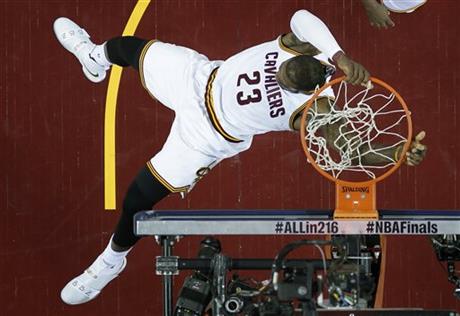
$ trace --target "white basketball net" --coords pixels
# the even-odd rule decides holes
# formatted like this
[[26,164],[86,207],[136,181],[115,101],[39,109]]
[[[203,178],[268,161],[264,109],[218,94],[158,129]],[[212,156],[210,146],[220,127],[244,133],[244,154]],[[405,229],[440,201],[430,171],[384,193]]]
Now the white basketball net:
[[[349,97],[347,83],[341,81],[335,100],[329,99],[330,112],[324,113],[319,113],[316,98],[308,113],[308,120],[306,128],[306,141],[309,152],[319,167],[330,174],[335,178],[339,178],[342,172],[349,171],[363,173],[372,179],[376,178],[375,169],[384,169],[392,166],[397,163],[393,156],[389,156],[382,153],[407,142],[407,138],[401,134],[401,126],[397,127],[408,116],[397,99],[397,108],[389,106],[395,100],[395,95],[388,91],[388,95],[382,94],[372,94],[373,86],[365,88],[353,96]],[[326,138],[322,136],[319,130],[328,124],[338,124],[340,133],[333,142],[336,149],[332,149],[332,144],[328,144]],[[363,157],[370,154],[381,156],[384,162],[378,165],[365,164]],[[391,143],[378,144],[378,139],[383,137],[391,139]],[[380,103],[379,108],[371,107],[371,103]],[[377,118],[386,116],[382,121]]]

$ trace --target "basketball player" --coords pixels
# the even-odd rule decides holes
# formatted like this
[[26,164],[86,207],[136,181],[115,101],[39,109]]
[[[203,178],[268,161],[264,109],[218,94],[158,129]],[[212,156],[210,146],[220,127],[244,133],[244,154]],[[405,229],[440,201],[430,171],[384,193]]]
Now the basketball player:
[[371,25],[380,28],[386,28],[395,26],[395,23],[391,20],[390,16],[390,12],[403,13],[410,13],[426,3],[427,0],[381,0],[383,1],[375,0],[361,0],[364,8],[367,14]]
[[[68,283],[61,292],[61,299],[68,304],[81,304],[94,299],[107,284],[121,273],[126,265],[126,256],[139,238],[133,234],[133,216],[136,212],[149,209],[171,192],[187,193],[202,176],[220,161],[248,149],[251,145],[253,136],[273,131],[295,130],[299,125],[300,113],[315,88],[324,84],[335,70],[333,62],[344,72],[349,83],[360,84],[369,81],[369,73],[364,67],[347,57],[323,22],[308,11],[300,10],[294,14],[291,20],[291,32],[272,41],[249,48],[223,61],[213,61],[191,49],[157,41],[148,41],[135,37],[116,37],[100,45],[93,44],[84,30],[67,18],[58,18],[54,24],[54,31],[60,43],[77,57],[87,78],[93,82],[101,82],[112,64],[133,67],[139,71],[141,83],[150,94],[176,113],[169,135],[162,149],[142,169],[129,187],[124,199],[122,213],[114,233],[106,248],[91,265],[88,269]],[[327,89],[321,95],[333,97],[333,89]],[[412,155],[408,160],[417,161],[422,155]]]

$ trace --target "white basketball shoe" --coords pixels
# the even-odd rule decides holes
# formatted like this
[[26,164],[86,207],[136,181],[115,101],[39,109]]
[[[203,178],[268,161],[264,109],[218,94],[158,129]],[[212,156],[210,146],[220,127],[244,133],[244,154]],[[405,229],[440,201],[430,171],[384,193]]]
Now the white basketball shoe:
[[100,255],[89,268],[85,270],[82,274],[71,280],[61,291],[61,299],[66,303],[70,305],[75,305],[85,303],[96,298],[105,286],[122,272],[126,266],[127,262],[126,257],[119,265],[114,266],[107,264]]
[[69,19],[61,16],[60,18],[56,19],[53,26],[54,31],[57,38],[63,47],[76,56],[82,66],[83,71],[86,77],[91,81],[95,83],[98,83],[104,80],[106,76],[106,71],[110,68],[110,64],[101,64],[97,62],[95,58],[90,55],[97,46],[91,42],[89,34],[77,24]]

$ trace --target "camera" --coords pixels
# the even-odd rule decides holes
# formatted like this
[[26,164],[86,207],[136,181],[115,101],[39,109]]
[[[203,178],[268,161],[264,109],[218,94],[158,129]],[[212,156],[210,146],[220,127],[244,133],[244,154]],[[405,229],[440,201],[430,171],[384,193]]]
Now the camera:
[[[190,276],[186,277],[178,297],[174,314],[174,316],[201,316],[212,298],[211,289],[211,282],[210,275],[211,271],[208,269],[200,269],[202,270],[197,270]],[[200,242],[200,248],[198,252],[198,258],[211,259],[222,250],[219,240],[209,236]]]
[[460,261],[460,235],[436,235],[431,237],[431,241],[437,257],[439,261]]
[[456,261],[460,261],[460,235],[436,235],[431,237],[430,237],[432,244],[434,250],[438,260],[442,262],[444,261],[447,262],[448,281],[455,286],[453,294],[457,299],[460,299],[460,279],[457,275],[455,265]]
[[[207,307],[211,307],[213,316],[317,316],[316,306],[324,308],[344,308],[368,307],[375,289],[375,280],[372,274],[371,264],[379,256],[372,253],[367,244],[363,249],[358,246],[362,241],[357,239],[355,244],[346,238],[336,238],[330,241],[322,240],[298,240],[285,245],[278,253],[274,259],[232,259],[222,254],[220,244],[216,239],[209,237],[200,243],[199,257],[207,260],[208,264],[203,265],[185,280],[176,304],[175,316],[197,316],[204,315]],[[257,281],[251,278],[243,279],[235,272],[228,281],[227,276],[231,270],[252,269],[271,270],[270,278],[263,281]],[[321,250],[322,260],[306,259],[287,259],[288,255],[294,250],[305,246],[313,246]],[[333,258],[327,260],[323,250],[324,246],[332,246]],[[328,295],[328,300],[323,300],[323,293]]]

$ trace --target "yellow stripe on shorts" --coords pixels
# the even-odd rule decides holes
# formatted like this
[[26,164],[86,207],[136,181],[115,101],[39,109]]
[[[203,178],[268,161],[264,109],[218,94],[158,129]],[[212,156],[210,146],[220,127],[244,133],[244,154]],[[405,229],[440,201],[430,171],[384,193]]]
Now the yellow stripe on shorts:
[[216,131],[228,141],[234,143],[239,143],[243,141],[232,136],[225,131],[218,120],[216,114],[214,110],[214,104],[212,94],[212,84],[214,80],[217,73],[217,67],[211,73],[206,88],[205,98],[205,102],[206,108],[212,124]]
[[155,169],[150,161],[148,163],[147,161],[147,166],[150,171],[155,178],[161,183],[169,190],[173,193],[181,192],[185,192],[188,190],[189,186],[185,186],[176,188],[176,187],[173,186],[162,177]]

